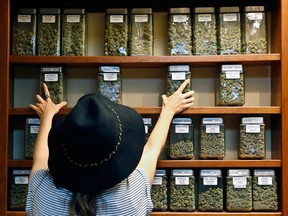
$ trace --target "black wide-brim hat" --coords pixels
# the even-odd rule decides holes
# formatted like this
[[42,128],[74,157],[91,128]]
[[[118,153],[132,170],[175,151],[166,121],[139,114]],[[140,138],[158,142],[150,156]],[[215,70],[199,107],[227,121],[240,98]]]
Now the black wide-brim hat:
[[49,153],[48,167],[53,178],[56,186],[65,188],[73,192],[88,193],[99,193],[107,189],[112,187],[130,175],[139,163],[145,143],[145,133],[143,119],[134,109],[111,101],[107,98],[97,93],[91,93],[80,98],[75,106],[66,117],[54,123],[49,133],[48,141]]

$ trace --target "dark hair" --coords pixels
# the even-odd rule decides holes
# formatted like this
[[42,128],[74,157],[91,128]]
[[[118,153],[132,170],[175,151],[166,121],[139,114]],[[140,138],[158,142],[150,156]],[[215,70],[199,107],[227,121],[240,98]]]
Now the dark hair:
[[87,194],[77,193],[73,193],[73,195],[72,199],[70,203],[70,216],[74,216],[75,214],[81,216],[96,216],[96,208],[97,200],[96,202],[97,195],[93,194]]

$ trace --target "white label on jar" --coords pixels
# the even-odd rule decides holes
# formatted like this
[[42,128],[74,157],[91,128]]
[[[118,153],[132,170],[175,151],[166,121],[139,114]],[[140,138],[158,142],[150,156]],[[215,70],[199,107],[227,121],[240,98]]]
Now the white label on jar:
[[218,180],[217,177],[204,177],[203,180],[203,184],[206,185],[217,185],[218,184]]
[[185,80],[186,76],[186,73],[184,72],[175,72],[177,73],[172,73],[172,80]]
[[234,188],[246,188],[247,182],[247,178],[245,177],[233,177],[233,182]]
[[124,22],[124,18],[123,15],[110,15],[110,22],[113,23],[123,23]]
[[146,125],[144,126],[145,130],[146,135],[148,132],[148,126]]
[[42,18],[42,22],[45,23],[55,23],[56,21],[56,16],[54,15],[43,15]]
[[154,177],[152,184],[153,185],[162,185],[162,177],[156,177],[158,176]]
[[230,72],[226,72],[226,79],[240,79],[240,71],[228,71]]
[[246,130],[244,130],[248,133],[260,133],[260,125],[246,125]]
[[58,80],[58,74],[45,74],[44,79],[44,81],[49,82],[57,82]]
[[189,126],[187,125],[175,125],[175,133],[189,133]]
[[80,15],[67,15],[67,22],[70,23],[79,23],[80,21]]
[[135,22],[148,22],[148,15],[135,15]]
[[28,176],[15,176],[15,184],[28,184]]
[[237,21],[237,14],[233,13],[231,14],[223,14],[223,21],[227,22],[236,21]]
[[33,134],[38,134],[39,130],[39,126],[30,126],[30,133]]
[[31,15],[18,15],[17,21],[20,23],[30,23],[31,21]]
[[258,177],[258,185],[272,185],[272,177]]
[[173,15],[173,22],[187,22],[187,15]]
[[262,20],[263,18],[263,14],[261,13],[248,13],[247,16],[248,19],[251,20]]
[[189,185],[189,177],[175,177],[175,184],[178,185]]
[[104,73],[104,81],[117,81],[117,73]]
[[201,22],[211,22],[212,20],[212,15],[210,14],[199,14],[198,17],[198,21]]
[[206,125],[206,133],[220,133],[220,126],[218,125]]

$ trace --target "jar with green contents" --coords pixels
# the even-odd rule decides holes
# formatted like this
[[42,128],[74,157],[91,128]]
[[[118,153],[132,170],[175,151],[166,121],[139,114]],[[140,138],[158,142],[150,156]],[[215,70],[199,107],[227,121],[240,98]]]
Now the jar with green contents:
[[195,9],[194,7],[193,29],[193,55],[217,55],[217,32],[215,9],[212,7],[196,7]]
[[38,21],[37,40],[37,55],[42,56],[60,56],[61,40],[61,16],[60,9],[58,8],[40,8]]
[[120,68],[119,66],[100,66],[99,69],[98,77],[98,81],[99,93],[114,102],[121,104],[122,90],[122,82]]
[[40,119],[38,118],[28,118],[26,119],[25,132],[25,141],[24,154],[25,158],[30,159],[32,159],[33,158],[34,148],[35,143],[38,133],[40,125]]
[[192,32],[191,19],[190,8],[170,8],[169,10],[168,23],[168,53],[170,56],[177,55],[192,55]]
[[36,9],[34,8],[21,8],[17,9],[16,14],[14,18],[13,29],[12,55],[36,56],[36,34],[37,20]]
[[275,171],[272,169],[256,169],[254,170],[253,181],[253,210],[258,211],[276,211],[278,208],[277,178],[275,175]]
[[126,56],[129,54],[128,45],[128,32],[129,28],[127,10],[126,8],[110,8],[106,10],[105,19],[104,45],[104,55],[107,56]]
[[243,27],[242,31],[243,33],[242,46],[242,50],[243,54],[263,54],[267,53],[267,35],[266,16],[265,7],[263,6],[248,6],[244,8],[243,19]]
[[200,158],[205,159],[223,159],[225,155],[225,133],[224,129],[223,118],[216,118],[218,117],[213,118],[205,117],[206,118],[202,118],[202,123],[200,126]]
[[150,8],[135,8],[131,9],[131,23],[130,44],[130,55],[133,56],[153,56],[153,18],[152,9]]
[[192,169],[174,169],[171,171],[170,182],[170,210],[175,211],[195,211],[196,200],[195,195],[195,180],[194,173]]
[[250,174],[250,170],[248,169],[232,169],[228,170],[228,175],[226,178],[226,209],[229,211],[251,211],[252,209],[252,178]]
[[263,159],[266,155],[265,131],[265,126],[263,117],[243,117],[240,126],[240,138],[239,153],[239,157],[243,159]]
[[241,54],[241,22],[240,11],[239,7],[220,7],[219,10],[219,20],[217,28],[218,28],[218,54],[221,55],[230,55]]
[[223,211],[223,182],[222,171],[219,169],[204,169],[200,170],[199,184],[198,197],[198,207],[199,211]]
[[149,137],[152,132],[153,128],[152,122],[152,118],[143,118],[144,125],[145,131],[145,138],[146,142],[148,141]]
[[178,89],[181,85],[186,79],[190,79],[190,83],[187,85],[183,91],[184,93],[190,91],[191,89],[191,77],[190,66],[188,65],[171,65],[168,67],[167,78],[167,96],[169,96],[173,94],[174,92],[178,90]]
[[87,29],[87,23],[86,18],[85,9],[80,9],[74,8],[76,9],[64,9],[63,13],[62,22],[62,55],[65,56],[83,56],[87,55],[87,44],[86,39]]
[[168,186],[167,175],[166,170],[162,169],[156,169],[156,170],[152,184],[151,189],[151,197],[153,205],[153,211],[164,211],[168,209]]
[[194,157],[194,150],[193,135],[194,131],[193,129],[192,118],[173,118],[169,133],[169,155],[171,159],[193,159]]

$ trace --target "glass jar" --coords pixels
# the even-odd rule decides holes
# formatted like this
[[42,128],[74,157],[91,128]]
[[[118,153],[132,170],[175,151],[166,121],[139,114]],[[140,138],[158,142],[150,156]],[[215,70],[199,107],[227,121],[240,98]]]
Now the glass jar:
[[153,18],[152,9],[150,8],[133,8],[131,11],[131,20],[130,51],[130,55],[133,56],[153,56]]
[[265,157],[266,153],[265,132],[265,126],[263,117],[243,117],[240,126],[240,138],[239,153],[239,157],[243,159],[249,158],[250,159],[262,159]]
[[62,22],[62,55],[65,56],[83,56],[87,55],[87,41],[86,43],[87,25],[86,18],[85,9],[64,9],[63,13]]
[[200,158],[205,159],[223,159],[225,155],[225,133],[224,129],[223,118],[212,118],[206,117],[208,118],[202,118],[202,123],[200,126]]
[[258,211],[276,211],[278,208],[277,178],[275,175],[275,171],[272,169],[256,169],[254,170],[253,181],[253,210]]
[[246,6],[248,7],[244,7],[243,28],[242,50],[243,54],[263,54],[267,53],[267,39],[266,14],[264,6]]
[[193,55],[217,55],[217,32],[215,9],[212,7],[196,7],[195,9],[194,7],[193,29]]
[[239,7],[220,7],[219,10],[219,15],[218,36],[218,54],[221,55],[230,55],[241,54],[241,26],[240,11]]
[[223,182],[222,171],[219,169],[204,169],[200,170],[199,184],[198,197],[198,207],[199,211],[223,211]]
[[40,125],[40,119],[38,118],[28,118],[26,119],[25,132],[25,141],[24,154],[25,158],[30,159],[32,159],[33,158],[34,148],[35,143],[38,133]]
[[189,169],[174,169],[171,171],[170,182],[170,209],[173,211],[195,211],[195,179],[193,170]]
[[120,68],[119,66],[100,66],[99,68],[98,79],[99,93],[104,96],[108,98],[112,101],[121,104],[122,90],[122,81],[121,77]]
[[216,105],[225,106],[240,106],[244,105],[245,101],[245,84],[243,67],[244,66],[236,64],[238,65],[222,65],[221,68],[221,72],[220,72],[216,82],[216,95],[215,102],[216,100]]
[[61,18],[60,9],[58,8],[40,8],[38,21],[37,40],[37,55],[42,56],[60,56],[61,40]]
[[18,8],[16,14],[14,18],[13,29],[12,55],[16,55],[35,56],[36,54],[36,34],[37,20],[36,9],[34,8]]
[[127,9],[125,8],[110,8],[106,10],[105,19],[104,47],[105,55],[106,56],[127,56],[128,54],[128,28],[129,30],[128,24]]
[[168,30],[168,55],[172,56],[175,55],[192,55],[192,32],[191,19],[190,8],[171,8],[169,9]]
[[250,170],[248,169],[232,169],[228,170],[228,175],[226,178],[226,207],[228,211],[251,211],[252,209],[252,178],[250,174]]
[[190,79],[190,83],[187,85],[183,91],[183,93],[187,92],[191,90],[191,77],[190,66],[188,65],[171,65],[168,67],[167,78],[167,96],[171,96],[174,92],[178,90],[178,89],[186,79]]
[[153,211],[164,211],[168,209],[168,186],[166,170],[162,169],[156,169],[156,170],[152,184],[151,189],[151,197],[153,205]]
[[41,67],[40,80],[40,87],[39,85],[40,90],[40,94],[42,97],[46,97],[45,96],[43,88],[43,84],[44,82],[47,86],[49,90],[51,100],[55,103],[60,103],[65,100],[64,83],[64,75],[62,71],[62,67],[60,66],[55,66],[50,67]]
[[194,131],[193,129],[192,118],[174,118],[170,127],[169,136],[169,155],[171,159],[190,159],[194,158],[194,150],[193,135]]
[[147,142],[151,133],[152,133],[153,127],[152,123],[152,119],[150,118],[143,118],[144,125],[145,131],[145,141]]

